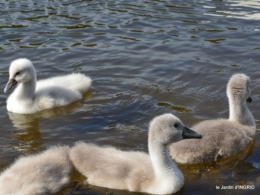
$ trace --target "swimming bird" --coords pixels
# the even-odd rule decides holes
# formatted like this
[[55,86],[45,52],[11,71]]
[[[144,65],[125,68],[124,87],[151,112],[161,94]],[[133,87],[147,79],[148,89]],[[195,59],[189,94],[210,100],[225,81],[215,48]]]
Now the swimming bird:
[[179,118],[171,114],[164,114],[153,119],[150,125],[148,142],[149,154],[143,152],[127,151],[122,151],[112,147],[102,147],[92,144],[88,144],[81,142],[77,143],[70,151],[70,158],[75,168],[80,172],[87,177],[87,183],[94,185],[109,188],[156,194],[168,194],[176,192],[184,185],[184,176],[170,157],[168,149],[168,144],[187,138],[201,138],[201,135],[185,127]]
[[219,119],[203,121],[193,126],[192,128],[203,136],[203,139],[199,140],[193,140],[187,141],[183,140],[177,143],[173,143],[170,147],[170,153],[173,159],[178,163],[193,164],[216,161],[222,158],[225,158],[235,154],[241,151],[251,142],[256,131],[256,125],[253,117],[245,102],[251,102],[249,85],[250,81],[249,77],[244,74],[235,74],[230,79],[227,86],[227,94],[229,102],[229,119]]
[[91,79],[83,74],[77,73],[72,73],[72,74],[54,77],[37,81],[36,71],[31,61],[25,58],[21,58],[13,61],[9,68],[9,80],[4,90],[5,93],[13,87],[17,86],[13,93],[8,97],[7,102],[7,110],[10,112],[22,114],[30,114],[35,113],[42,110],[49,109],[56,107],[64,106],[81,99],[83,94],[90,88],[91,83]]
[[56,146],[52,147],[41,153],[19,158],[8,168],[4,172],[0,174],[0,195],[48,195],[53,194],[59,191],[70,183],[70,179],[72,170],[72,165],[69,159],[69,146]]

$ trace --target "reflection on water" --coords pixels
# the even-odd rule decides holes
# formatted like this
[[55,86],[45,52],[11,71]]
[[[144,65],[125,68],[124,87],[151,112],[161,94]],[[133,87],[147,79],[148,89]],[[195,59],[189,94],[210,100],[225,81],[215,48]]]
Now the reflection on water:
[[[255,184],[254,179],[249,179],[250,177],[254,178],[255,176],[259,175],[259,170],[257,170],[253,167],[252,163],[245,162],[244,158],[245,160],[252,153],[254,142],[252,142],[241,152],[236,155],[226,159],[223,159],[217,162],[213,163],[209,163],[191,166],[183,165],[178,166],[183,170],[190,172],[186,179],[186,180],[190,181],[185,185],[192,186],[198,182],[202,185],[195,188],[199,193],[203,193],[203,187],[208,186],[213,186],[212,191],[216,190],[215,186],[227,186],[246,185],[246,184],[251,185],[253,184],[257,190],[260,186],[256,182]],[[243,194],[243,190],[238,190],[235,194],[239,194]],[[188,194],[193,192],[193,189],[187,188]],[[233,194],[235,192],[229,192],[226,194]],[[244,175],[248,175],[246,179]]]
[[[147,127],[152,118],[162,113],[171,112],[179,117],[189,127],[202,120],[216,118],[228,118],[228,104],[225,92],[228,79],[235,73],[243,72],[251,77],[252,95],[257,98],[260,94],[259,45],[259,17],[260,5],[258,1],[219,0],[199,1],[181,1],[153,0],[128,2],[115,0],[85,1],[34,1],[30,0],[18,1],[6,1],[1,1],[0,46],[2,61],[0,67],[0,83],[3,89],[8,79],[7,71],[11,61],[20,57],[27,57],[33,61],[37,71],[38,79],[75,72],[83,73],[93,78],[93,87],[83,100],[67,107],[49,110],[33,115],[18,115],[7,112],[5,106],[7,95],[0,92],[0,171],[21,155],[40,151],[49,146],[60,144],[72,145],[79,140],[105,145],[112,145],[122,149],[147,151]],[[257,190],[238,190],[235,194],[259,194],[260,171],[259,166],[260,136],[258,131],[254,143],[233,158],[215,163],[196,166],[187,166],[179,165],[186,178],[185,186],[176,194],[234,194],[234,191],[216,191],[215,185],[254,184]],[[95,187],[84,184],[85,178],[75,171],[73,178],[73,183],[58,194],[135,194],[129,192],[112,190]],[[259,128],[259,97],[249,106],[256,120],[257,128]]]
[[20,142],[19,147],[15,149],[18,150],[24,153],[32,153],[42,148],[43,144],[42,133],[41,135],[40,128],[40,119],[49,119],[54,118],[65,115],[74,113],[78,107],[80,102],[76,102],[64,107],[61,107],[42,111],[36,114],[19,114],[8,112],[9,117],[13,124],[13,126],[17,129],[12,131],[12,135]]
[[[80,106],[80,102],[76,102],[67,106],[54,108],[42,111],[35,114],[19,114],[8,112],[7,112],[10,119],[12,123],[14,128],[16,129],[12,131],[12,136],[19,141],[19,146],[14,147],[16,148],[14,149],[23,153],[32,153],[41,149],[42,149],[44,141],[43,142],[42,134],[40,128],[40,123],[42,119],[52,120],[59,117],[72,114],[76,112],[78,112],[83,108],[81,107]],[[83,95],[83,99],[82,101],[86,102],[91,99],[91,92],[89,91]]]
[[41,148],[43,145],[42,135],[40,131],[39,119],[33,116],[22,115],[10,113],[8,113],[9,116],[15,128],[17,128],[18,129],[12,131],[12,135],[15,139],[19,140],[20,144],[18,148],[15,149],[21,151],[28,153],[29,152],[33,152],[39,148]]

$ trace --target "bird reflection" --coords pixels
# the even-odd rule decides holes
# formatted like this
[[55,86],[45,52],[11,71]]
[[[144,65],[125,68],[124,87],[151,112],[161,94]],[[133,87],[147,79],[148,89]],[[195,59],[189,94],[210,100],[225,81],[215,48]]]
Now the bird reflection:
[[182,170],[185,174],[185,172],[189,172],[190,174],[189,180],[191,181],[198,180],[198,179],[202,180],[209,175],[211,175],[211,178],[216,179],[216,180],[220,178],[226,178],[226,173],[231,170],[233,170],[231,174],[233,178],[241,177],[241,173],[243,169],[251,170],[255,170],[251,163],[246,162],[246,160],[252,153],[254,146],[255,141],[252,141],[244,150],[235,155],[228,158],[223,159],[216,161],[218,162],[203,163],[195,165],[190,166],[185,164],[180,164],[179,166]]
[[42,137],[42,133],[40,131],[40,120],[43,119],[47,119],[59,117],[68,114],[70,114],[76,111],[78,104],[79,103],[75,103],[68,106],[64,107],[47,110],[40,112],[41,113],[27,115],[12,113],[8,113],[9,117],[13,124],[13,126],[17,129],[12,132],[13,137],[15,137],[20,143],[19,148],[16,149],[25,153],[33,153],[37,151],[43,147],[44,141]]
[[[72,114],[85,108],[86,105],[82,104],[81,106],[79,101],[66,106],[52,109],[45,110],[35,114],[19,114],[8,112],[9,117],[12,122],[15,129],[12,133],[12,136],[18,140],[20,144],[19,145],[16,149],[23,153],[34,153],[37,151],[41,150],[44,144],[44,140],[43,140],[41,131],[40,130],[40,123],[41,119],[51,119],[70,114]],[[81,101],[89,100],[92,97],[90,92],[84,95],[84,100]]]
[[20,143],[17,149],[26,153],[31,153],[35,151],[36,150],[41,148],[43,144],[42,135],[39,129],[39,118],[35,115],[24,115],[12,113],[8,113],[9,117],[13,124],[13,126],[17,129],[12,132],[13,137],[15,137]]

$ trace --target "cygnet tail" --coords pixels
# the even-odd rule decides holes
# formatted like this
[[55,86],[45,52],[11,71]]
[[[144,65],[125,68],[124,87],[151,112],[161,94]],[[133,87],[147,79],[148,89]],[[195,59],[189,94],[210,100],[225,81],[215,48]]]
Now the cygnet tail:
[[61,76],[53,77],[48,79],[40,80],[37,83],[37,89],[39,88],[53,86],[58,86],[66,88],[72,90],[80,92],[82,94],[83,94],[88,91],[90,87],[92,82],[91,78],[83,74],[79,73],[72,73],[72,74]]

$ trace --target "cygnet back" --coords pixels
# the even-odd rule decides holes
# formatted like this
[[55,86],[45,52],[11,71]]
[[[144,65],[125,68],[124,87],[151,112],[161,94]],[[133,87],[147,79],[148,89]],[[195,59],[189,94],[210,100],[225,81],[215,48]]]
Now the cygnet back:
[[53,147],[41,153],[33,155],[22,157],[18,159],[8,168],[0,175],[0,194],[7,195],[44,195],[53,194],[57,192],[70,183],[70,179],[71,175],[72,167],[71,163],[68,157],[69,151],[69,147],[65,146],[56,146],[58,147]]

